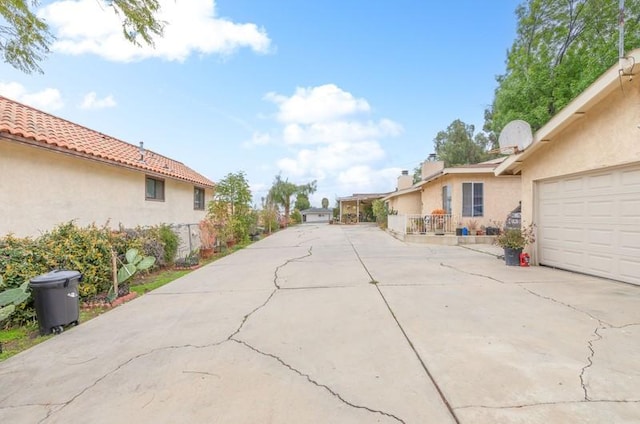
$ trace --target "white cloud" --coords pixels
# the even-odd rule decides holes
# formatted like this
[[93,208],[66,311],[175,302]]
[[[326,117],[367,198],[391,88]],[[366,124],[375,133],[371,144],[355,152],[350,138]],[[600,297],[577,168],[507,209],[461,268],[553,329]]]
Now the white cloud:
[[330,144],[339,141],[358,141],[376,139],[396,136],[402,133],[402,127],[398,124],[389,120],[384,119],[378,122],[368,121],[338,121],[314,123],[309,125],[291,124],[286,125],[283,132],[283,138],[286,143],[291,144]]
[[83,100],[80,106],[81,109],[99,109],[106,108],[115,107],[117,104],[112,95],[109,95],[101,99],[97,99],[97,94],[94,92],[90,92],[85,95]]
[[61,109],[64,105],[60,91],[52,88],[47,88],[37,92],[29,93],[25,87],[21,84],[16,82],[12,82],[6,83],[0,82],[0,93],[4,96],[36,108],[51,112],[57,110]]
[[279,106],[278,118],[282,123],[305,124],[321,123],[336,120],[360,112],[370,112],[370,107],[366,100],[354,98],[352,94],[344,91],[332,83],[320,86],[305,88],[298,87],[294,95],[290,97],[283,96],[276,93],[269,93],[264,97]]
[[247,141],[242,144],[244,148],[252,148],[256,146],[263,146],[268,145],[271,141],[271,136],[266,133],[257,132],[257,131],[252,134],[251,140]]
[[391,168],[382,168],[386,155],[381,143],[385,139],[399,136],[403,131],[402,125],[385,118],[374,120],[371,116],[371,107],[365,99],[357,98],[350,93],[333,84],[327,84],[317,87],[299,88],[289,97],[275,93],[266,94],[265,99],[274,103],[279,107],[275,117],[282,126],[282,141],[288,148],[290,153],[276,162],[277,168],[285,176],[297,183],[307,182],[314,179],[318,181],[319,193],[323,197],[328,197],[333,193],[349,194],[354,192],[379,191],[389,191],[393,189],[399,169]]
[[113,61],[127,62],[155,57],[171,61],[184,61],[192,54],[215,54],[228,55],[241,48],[250,48],[257,53],[266,53],[270,50],[271,42],[265,30],[252,23],[239,24],[216,16],[215,0],[190,0],[186,1],[160,0],[161,9],[157,17],[166,23],[163,36],[154,39],[155,48],[143,44],[140,48],[124,40],[120,18],[113,9],[96,0],[60,0],[51,3],[41,9],[39,13],[51,26],[57,39],[53,46],[54,51],[75,55],[91,53]]

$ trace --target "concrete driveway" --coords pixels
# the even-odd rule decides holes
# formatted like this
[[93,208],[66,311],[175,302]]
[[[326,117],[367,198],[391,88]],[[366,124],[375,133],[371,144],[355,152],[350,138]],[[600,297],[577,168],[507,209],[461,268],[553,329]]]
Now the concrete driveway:
[[491,255],[492,247],[481,246],[486,252],[459,247],[404,244],[372,226],[303,225],[283,231],[7,360],[0,364],[0,423],[436,423],[640,423],[640,287],[541,267],[508,267]]

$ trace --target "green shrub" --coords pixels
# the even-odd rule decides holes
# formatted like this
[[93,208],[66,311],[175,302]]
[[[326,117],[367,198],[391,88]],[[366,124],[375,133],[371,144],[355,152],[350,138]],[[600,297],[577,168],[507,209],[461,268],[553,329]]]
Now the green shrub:
[[46,262],[47,270],[60,269],[78,270],[83,276],[83,280],[79,285],[79,293],[82,298],[87,298],[108,290],[112,283],[111,242],[111,231],[105,227],[100,228],[93,225],[82,229],[72,222],[60,225],[50,232],[44,234],[39,240]]
[[164,264],[173,264],[175,260],[177,254],[179,243],[179,238],[177,234],[173,231],[169,225],[165,224],[161,224],[159,227],[159,235],[160,239],[164,244]]
[[297,224],[300,224],[302,221],[302,216],[299,210],[298,209],[294,209],[294,211],[292,212],[290,217],[293,222]]
[[[35,277],[55,269],[78,270],[83,276],[83,280],[79,285],[79,293],[82,300],[107,292],[112,285],[113,278],[112,261],[112,250],[124,261],[125,252],[135,247],[146,256],[153,256],[156,260],[156,264],[162,266],[167,265],[175,257],[179,238],[168,225],[130,229],[121,228],[117,231],[113,231],[106,227],[99,227],[92,225],[81,229],[72,221],[58,226],[38,238],[20,238],[10,235],[0,238],[0,290],[16,288]],[[33,300],[17,305],[10,319],[12,324],[19,324],[34,320]]]

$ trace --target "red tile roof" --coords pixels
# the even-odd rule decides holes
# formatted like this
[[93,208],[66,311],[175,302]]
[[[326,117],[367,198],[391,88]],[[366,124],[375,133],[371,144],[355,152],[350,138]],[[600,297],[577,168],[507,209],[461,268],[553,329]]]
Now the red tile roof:
[[207,187],[213,187],[215,183],[179,162],[145,149],[144,160],[140,160],[141,156],[140,147],[125,142],[14,101],[0,96],[0,136],[7,133],[15,137],[20,137],[34,145],[62,150],[80,156],[93,158],[120,166],[137,169],[143,172],[157,174]]

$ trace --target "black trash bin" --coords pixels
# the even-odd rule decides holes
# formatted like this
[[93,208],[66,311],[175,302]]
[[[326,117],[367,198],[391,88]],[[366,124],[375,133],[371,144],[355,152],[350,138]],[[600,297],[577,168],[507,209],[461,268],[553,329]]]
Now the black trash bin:
[[62,332],[65,325],[73,324],[77,326],[79,318],[79,303],[78,284],[82,279],[81,273],[77,271],[67,270],[55,270],[31,279],[29,285],[33,293],[34,301],[39,327],[40,334],[44,335],[52,333],[57,334]]

